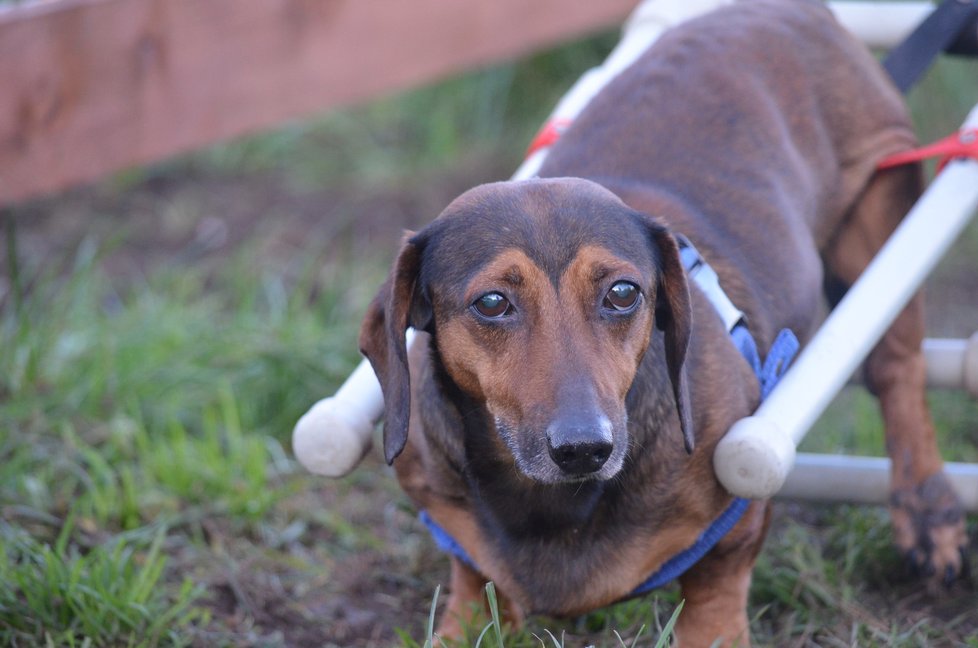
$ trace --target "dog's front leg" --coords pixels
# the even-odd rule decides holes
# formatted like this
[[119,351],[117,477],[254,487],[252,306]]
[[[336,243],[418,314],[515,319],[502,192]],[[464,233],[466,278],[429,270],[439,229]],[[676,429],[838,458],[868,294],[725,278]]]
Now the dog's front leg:
[[[437,630],[436,634],[444,639],[460,640],[464,638],[465,628],[478,630],[475,624],[484,624],[489,617],[488,602],[485,595],[485,586],[488,580],[459,559],[451,557],[450,591],[448,601]],[[518,628],[522,626],[524,619],[524,614],[518,605],[497,589],[496,595],[502,620]]]
[[679,579],[685,603],[676,625],[676,637],[681,648],[704,648],[715,645],[744,647],[750,645],[747,611],[747,601],[752,571],[766,535],[770,519],[770,506],[768,501],[759,501],[751,504],[738,524],[707,554]]

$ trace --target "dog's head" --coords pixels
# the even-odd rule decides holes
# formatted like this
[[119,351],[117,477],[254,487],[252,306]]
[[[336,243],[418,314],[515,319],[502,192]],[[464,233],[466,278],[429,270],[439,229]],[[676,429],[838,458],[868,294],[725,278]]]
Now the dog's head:
[[577,179],[549,179],[484,185],[468,191],[450,204],[438,219],[405,242],[388,279],[372,305],[361,330],[360,345],[381,381],[385,400],[384,452],[389,463],[401,452],[407,440],[410,405],[410,389],[404,333],[409,326],[432,333],[440,362],[451,379],[468,398],[483,405],[499,436],[493,442],[510,453],[522,474],[543,484],[592,479],[610,479],[621,469],[628,447],[626,397],[656,326],[664,332],[664,359],[686,448],[692,450],[692,434],[684,369],[691,319],[688,288],[675,239],[652,219],[629,208],[613,194],[593,182]]

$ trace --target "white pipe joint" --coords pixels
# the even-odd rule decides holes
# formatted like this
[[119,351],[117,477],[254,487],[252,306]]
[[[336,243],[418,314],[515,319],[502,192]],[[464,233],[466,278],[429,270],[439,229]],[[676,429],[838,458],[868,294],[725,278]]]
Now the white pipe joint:
[[[752,416],[738,421],[718,444],[714,454],[714,467],[719,480],[733,495],[758,499],[772,497],[780,488],[794,463],[795,449],[815,421],[970,220],[978,204],[978,161],[956,160],[950,163],[931,185],[821,327],[780,383]],[[966,120],[965,127],[978,127],[978,109],[976,105]],[[967,351],[961,357],[970,358]]]
[[[292,438],[293,452],[302,466],[312,473],[330,477],[340,477],[352,471],[367,453],[372,445],[373,432],[383,413],[384,402],[380,386],[370,364],[364,360],[337,391],[335,395],[318,401],[297,421]],[[416,333],[410,328],[406,334],[406,342],[409,347]]]
[[318,401],[298,420],[293,431],[292,442],[293,451],[300,464],[311,473],[329,477],[341,477],[354,469],[370,449],[372,444],[371,435],[376,423],[364,413],[359,402],[333,396]]
[[730,492],[738,496],[753,499],[768,498],[780,489],[795,462],[796,444],[789,434],[772,419],[754,415],[737,421],[720,441],[714,453],[714,468],[718,479]]
[[942,388],[964,389],[973,397],[978,398],[978,331],[968,339],[925,339],[923,348],[927,361],[927,386]]

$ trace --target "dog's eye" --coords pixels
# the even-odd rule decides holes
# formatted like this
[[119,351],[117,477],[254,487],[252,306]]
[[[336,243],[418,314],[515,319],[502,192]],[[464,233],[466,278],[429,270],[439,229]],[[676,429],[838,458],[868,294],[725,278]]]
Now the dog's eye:
[[634,308],[638,301],[639,295],[639,290],[635,284],[625,281],[619,281],[612,286],[605,297],[603,304],[606,308],[612,309],[618,312],[626,312]]
[[510,303],[502,294],[495,292],[491,292],[482,296],[475,301],[472,306],[481,316],[488,318],[498,318],[508,313],[510,309]]

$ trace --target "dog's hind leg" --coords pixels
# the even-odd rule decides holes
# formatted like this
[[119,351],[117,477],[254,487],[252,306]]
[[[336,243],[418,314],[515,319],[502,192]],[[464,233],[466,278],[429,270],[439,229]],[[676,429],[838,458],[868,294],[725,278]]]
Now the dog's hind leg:
[[746,607],[752,571],[770,524],[770,505],[768,501],[756,501],[751,504],[737,524],[698,562],[679,578],[685,603],[676,625],[676,634],[679,648],[695,648],[713,646],[736,646],[742,648],[750,645],[749,627]]
[[[918,292],[898,316],[868,357],[864,366],[867,388],[879,398],[885,429],[887,450],[892,462],[890,508],[896,544],[915,568],[934,582],[950,583],[962,570],[966,536],[961,505],[945,475],[925,394],[926,366],[921,347],[924,333],[923,298]],[[872,259],[919,196],[921,181],[919,167],[909,166],[877,172],[825,252],[828,273],[845,285],[851,285]]]

